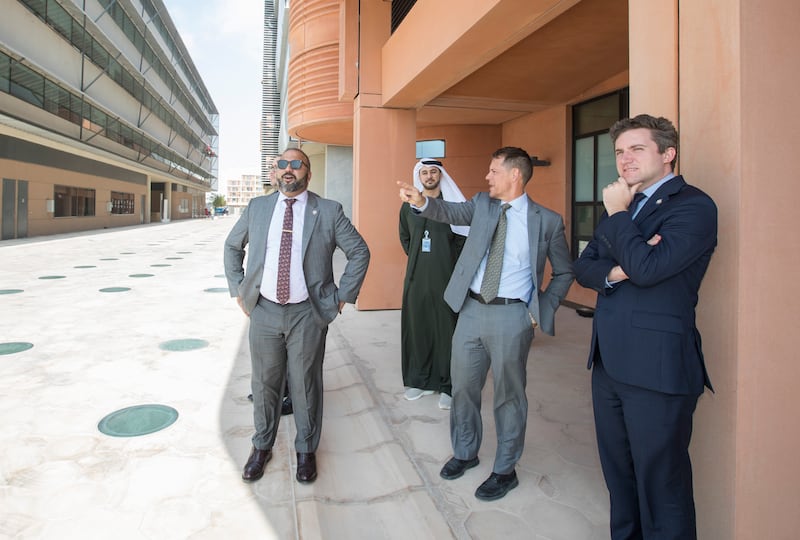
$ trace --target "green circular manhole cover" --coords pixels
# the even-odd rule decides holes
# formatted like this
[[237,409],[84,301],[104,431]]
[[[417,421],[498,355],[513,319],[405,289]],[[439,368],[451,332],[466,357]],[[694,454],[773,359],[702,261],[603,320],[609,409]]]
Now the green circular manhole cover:
[[79,266],[74,266],[74,268],[79,269],[85,269],[92,268],[96,268],[96,266],[94,265],[77,265]]
[[125,252],[120,252],[121,255],[130,255],[135,254],[135,252],[131,252],[127,251]]
[[99,260],[104,261],[110,261],[119,260],[118,258],[110,257],[106,258],[102,258]]
[[48,280],[63,279],[67,276],[59,275],[50,275],[46,276],[40,276],[39,279],[44,280]]
[[171,264],[152,264],[151,267],[167,267],[171,266]]
[[123,292],[131,290],[129,287],[108,287],[106,288],[102,288],[98,290],[101,292],[108,293]]
[[0,355],[14,354],[15,353],[24,351],[29,349],[33,347],[33,343],[23,342],[9,342],[5,343],[0,343]]
[[208,288],[204,289],[205,292],[214,293],[218,293],[227,292],[228,290],[227,288],[221,287],[211,287],[213,288]]
[[155,274],[144,273],[141,273],[137,274],[133,274],[129,275],[129,277],[134,278],[140,278],[153,277],[154,275]]
[[189,338],[191,339],[179,339],[162,342],[159,346],[162,350],[173,351],[187,351],[194,350],[206,347],[210,344],[207,341],[200,339]]
[[118,437],[129,437],[145,435],[164,429],[174,423],[178,417],[178,411],[171,407],[157,404],[148,404],[129,407],[113,412],[102,419],[98,424],[98,430],[107,435]]
[[175,253],[182,254],[190,254],[193,252],[189,251],[179,251]]
[[24,291],[21,289],[0,289],[0,295],[1,295],[15,294],[20,293]]
[[166,257],[167,260],[176,260],[183,259],[183,257]]

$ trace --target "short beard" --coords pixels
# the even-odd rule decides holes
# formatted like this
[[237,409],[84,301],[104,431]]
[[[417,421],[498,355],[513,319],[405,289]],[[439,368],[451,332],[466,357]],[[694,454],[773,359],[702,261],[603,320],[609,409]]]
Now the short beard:
[[307,185],[304,178],[297,178],[296,176],[294,181],[288,184],[282,177],[278,179],[278,185],[281,192],[288,193],[292,193],[303,190]]
[[424,182],[421,182],[423,186],[426,190],[434,190],[440,186],[441,180],[437,180],[433,185],[429,185]]

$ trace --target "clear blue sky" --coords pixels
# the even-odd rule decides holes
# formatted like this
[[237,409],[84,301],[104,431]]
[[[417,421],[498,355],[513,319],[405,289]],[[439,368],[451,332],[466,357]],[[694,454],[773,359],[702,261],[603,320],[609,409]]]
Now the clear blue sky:
[[260,174],[259,126],[261,111],[261,84],[264,0],[163,0],[219,112],[219,169],[220,191],[224,190],[226,180],[239,177],[243,174]]

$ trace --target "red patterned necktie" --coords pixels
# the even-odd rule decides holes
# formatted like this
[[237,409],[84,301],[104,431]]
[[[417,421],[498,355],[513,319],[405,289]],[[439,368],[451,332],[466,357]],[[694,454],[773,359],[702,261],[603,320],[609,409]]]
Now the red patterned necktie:
[[293,215],[292,206],[296,201],[296,199],[285,199],[286,205],[283,223],[279,255],[277,283],[276,295],[279,303],[284,305],[288,302],[290,294],[290,274],[293,220]]

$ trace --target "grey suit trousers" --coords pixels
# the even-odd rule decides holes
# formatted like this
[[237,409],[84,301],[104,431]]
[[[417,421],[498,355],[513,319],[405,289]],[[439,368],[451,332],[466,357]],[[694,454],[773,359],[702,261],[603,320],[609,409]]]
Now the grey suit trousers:
[[297,433],[295,440],[295,451],[304,453],[315,452],[320,441],[323,409],[323,384],[322,369],[328,325],[321,326],[313,313],[311,304],[307,301],[298,304],[280,305],[269,301],[261,297],[250,316],[250,330],[249,335],[252,366],[251,384],[253,397],[255,433],[251,441],[257,449],[270,449],[274,443],[281,414],[281,403],[287,371]]
[[450,426],[454,457],[467,461],[477,456],[482,440],[481,394],[491,367],[494,385],[493,410],[497,433],[497,450],[492,471],[499,474],[507,474],[513,471],[523,452],[527,419],[528,404],[525,390],[527,379],[526,364],[534,333],[525,303],[521,302],[507,305],[485,305],[471,298],[467,298],[461,310],[453,338],[451,376],[453,390]]

